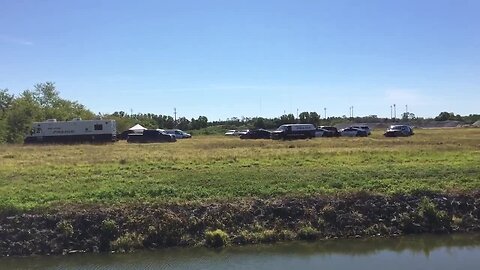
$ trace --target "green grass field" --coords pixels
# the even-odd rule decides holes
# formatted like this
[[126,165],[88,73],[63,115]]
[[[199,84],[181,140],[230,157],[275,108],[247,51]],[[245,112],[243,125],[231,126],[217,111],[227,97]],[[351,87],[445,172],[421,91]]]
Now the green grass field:
[[386,194],[410,192],[417,190],[448,191],[467,191],[480,188],[480,129],[434,129],[428,130],[416,130],[416,135],[409,138],[384,138],[381,131],[377,131],[369,138],[319,138],[311,140],[293,141],[244,140],[236,138],[204,136],[169,144],[128,144],[124,142],[106,145],[60,145],[38,146],[0,145],[0,207],[33,208],[62,204],[125,203],[154,201],[222,200],[249,197],[268,198],[282,196],[297,196],[365,191]]

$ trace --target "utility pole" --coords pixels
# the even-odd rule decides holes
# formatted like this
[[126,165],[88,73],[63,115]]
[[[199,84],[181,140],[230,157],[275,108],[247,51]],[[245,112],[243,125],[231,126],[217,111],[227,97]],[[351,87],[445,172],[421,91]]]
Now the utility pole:
[[396,120],[396,104],[393,104],[394,110],[394,120]]
[[405,107],[406,111],[405,111],[408,115],[408,105],[405,105]]
[[176,124],[177,120],[177,111],[175,107],[174,108],[174,121]]
[[297,119],[299,119],[299,109],[297,107]]
[[327,110],[325,106],[324,111],[324,115],[325,121],[327,119],[327,115],[326,110]]
[[390,119],[394,118],[393,117],[393,107],[394,106],[390,105],[390,117],[391,115]]

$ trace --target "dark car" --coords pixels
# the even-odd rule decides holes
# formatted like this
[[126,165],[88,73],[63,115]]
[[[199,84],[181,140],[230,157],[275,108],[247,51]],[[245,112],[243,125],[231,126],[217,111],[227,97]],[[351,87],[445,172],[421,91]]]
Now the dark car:
[[324,137],[339,137],[341,135],[337,128],[332,126],[320,126],[319,129],[326,130],[330,132],[329,134],[325,134]]
[[409,126],[405,125],[393,125],[388,128],[384,134],[385,137],[407,137],[413,135],[414,135],[413,129]]
[[271,132],[267,130],[262,129],[259,129],[255,130],[250,130],[244,134],[240,135],[240,139],[270,139],[271,137]]
[[120,140],[127,140],[127,139],[130,134],[134,134],[135,132],[131,130],[126,130],[119,134],[117,134],[117,139]]
[[342,137],[366,137],[368,136],[368,132],[365,130],[357,128],[350,127],[341,130],[340,133]]
[[139,133],[129,134],[127,140],[127,142],[132,143],[147,143],[166,142],[176,142],[176,139],[174,135],[168,134],[160,130],[144,130],[143,133]]

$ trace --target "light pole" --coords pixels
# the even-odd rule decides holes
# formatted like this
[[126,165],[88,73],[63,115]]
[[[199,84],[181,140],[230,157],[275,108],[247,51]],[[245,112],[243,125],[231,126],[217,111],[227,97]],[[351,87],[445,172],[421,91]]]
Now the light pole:
[[394,110],[394,120],[396,120],[396,104],[393,104]]
[[327,110],[325,106],[324,111],[324,118],[327,119],[327,117],[326,110]]

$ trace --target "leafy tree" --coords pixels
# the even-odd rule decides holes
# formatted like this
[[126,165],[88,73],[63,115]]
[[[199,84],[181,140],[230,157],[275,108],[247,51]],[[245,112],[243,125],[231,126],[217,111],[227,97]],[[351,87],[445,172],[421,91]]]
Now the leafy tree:
[[183,117],[182,117],[177,120],[177,128],[183,130],[188,130],[189,128],[190,122],[187,118]]
[[287,114],[285,114],[280,117],[280,124],[279,122],[280,126],[282,124],[288,124],[295,123],[295,116],[292,114],[285,115]]
[[266,127],[264,118],[260,117],[256,118],[254,118],[253,126],[257,129],[265,129]]
[[192,118],[190,125],[190,129],[194,129],[193,130],[197,129],[206,128],[208,125],[208,118],[204,116],[199,116],[198,119],[196,119]]
[[33,95],[42,108],[51,108],[55,106],[59,100],[61,100],[59,96],[59,92],[57,91],[54,83],[52,82],[47,82],[45,83],[40,83],[35,85],[34,88]]
[[412,120],[416,118],[414,113],[410,113],[406,112],[402,114],[402,119],[403,121]]
[[6,120],[6,141],[11,143],[20,142],[23,140],[23,136],[28,133],[31,127],[32,122],[42,117],[41,107],[39,105],[34,95],[31,91],[26,90],[21,94],[19,98],[15,99],[13,103],[7,113]]
[[300,123],[305,124],[310,122],[310,114],[307,112],[303,112],[299,114],[299,117]]
[[0,89],[0,119],[2,119],[6,112],[12,104],[14,99],[14,95],[8,93],[8,89]]
[[459,115],[458,114],[456,115],[452,112],[441,112],[436,118],[435,116],[435,121],[443,121],[452,120],[459,121],[463,121],[462,117]]

